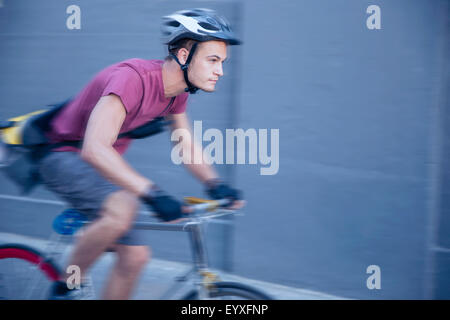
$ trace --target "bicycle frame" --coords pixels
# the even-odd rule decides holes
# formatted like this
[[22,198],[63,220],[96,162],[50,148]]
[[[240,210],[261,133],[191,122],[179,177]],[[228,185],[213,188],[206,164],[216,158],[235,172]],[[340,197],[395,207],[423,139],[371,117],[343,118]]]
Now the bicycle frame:
[[168,299],[181,284],[188,281],[192,276],[194,279],[194,285],[198,286],[199,292],[203,292],[205,288],[204,287],[209,285],[211,281],[219,279],[216,275],[208,270],[208,260],[204,238],[203,222],[186,222],[186,223],[170,225],[171,224],[144,222],[138,222],[132,227],[141,230],[150,230],[188,232],[192,253],[193,267],[185,274],[176,277],[174,285],[167,290],[159,299]]
[[[212,272],[208,269],[208,260],[204,235],[205,220],[234,213],[233,211],[224,209],[216,210],[222,205],[227,204],[227,200],[215,201],[191,198],[187,203],[202,203],[190,207],[193,211],[189,217],[177,223],[135,222],[133,228],[143,230],[179,231],[188,233],[192,251],[193,267],[187,272],[180,276],[175,276],[173,285],[158,299],[211,299],[215,298],[265,300],[272,298],[254,287],[237,282],[220,280],[216,273]],[[33,294],[36,288],[40,297],[45,293],[46,286],[51,285],[52,281],[57,281],[63,271],[52,261],[62,261],[68,239],[72,240],[75,233],[82,227],[90,223],[77,210],[67,209],[55,218],[53,224],[54,231],[44,251],[18,243],[8,243],[0,246],[0,261],[6,261],[6,267],[9,261],[25,262],[25,267],[12,268],[12,275],[19,275],[11,278],[20,280],[20,275],[25,271],[27,276],[21,281],[15,282],[13,286],[6,285],[0,292],[4,298],[14,296],[15,293],[9,294],[8,288],[18,288],[20,293],[26,294],[25,298],[35,298]],[[88,273],[83,276],[82,282],[81,299],[95,299],[95,295],[91,275]],[[178,289],[181,283],[185,283],[190,279],[187,293]],[[46,279],[45,285],[39,284]],[[26,270],[28,265],[32,270]],[[215,211],[210,214],[206,211]],[[24,288],[19,284],[25,284]],[[175,292],[179,294],[175,296]]]
[[[190,240],[192,252],[193,267],[187,272],[180,276],[175,277],[175,282],[159,299],[167,299],[174,295],[181,283],[185,283],[191,278],[193,278],[193,283],[197,288],[200,298],[207,295],[206,290],[210,287],[212,283],[219,280],[218,275],[208,270],[209,265],[206,247],[204,237],[204,225],[206,220],[224,215],[233,214],[233,211],[227,210],[217,211],[211,214],[205,213],[209,210],[213,209],[228,202],[227,200],[220,200],[213,203],[203,203],[190,206],[194,213],[185,221],[177,224],[153,222],[135,222],[132,227],[133,229],[144,230],[187,232]],[[57,259],[62,253],[61,247],[67,237],[72,237],[60,233],[56,231],[51,238],[49,244],[45,250],[45,253],[48,258]],[[83,227],[91,223],[88,221],[81,221]],[[87,282],[92,282],[90,277],[86,277]]]

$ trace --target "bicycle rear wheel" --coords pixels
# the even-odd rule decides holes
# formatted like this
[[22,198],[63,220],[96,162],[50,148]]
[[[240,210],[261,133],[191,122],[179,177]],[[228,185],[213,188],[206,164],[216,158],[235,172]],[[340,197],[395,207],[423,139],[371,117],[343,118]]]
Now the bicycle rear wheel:
[[14,300],[31,299],[46,299],[48,294],[48,290],[51,284],[59,279],[61,272],[57,265],[52,261],[44,256],[40,251],[28,246],[20,244],[4,244],[0,246],[0,299],[10,299]]
[[[207,299],[239,300],[272,300],[272,298],[268,295],[255,288],[242,284],[234,282],[217,282],[212,285],[212,289],[209,290]],[[197,290],[193,290],[185,295],[181,300],[199,300],[199,295]]]

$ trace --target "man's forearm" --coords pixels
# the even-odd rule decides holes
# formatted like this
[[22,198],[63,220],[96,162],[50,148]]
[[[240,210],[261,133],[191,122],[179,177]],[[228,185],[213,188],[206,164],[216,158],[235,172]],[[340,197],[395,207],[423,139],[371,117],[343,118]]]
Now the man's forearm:
[[203,183],[204,183],[209,180],[218,178],[218,176],[215,170],[209,165],[205,163],[201,163],[203,164],[185,164],[185,166],[197,179]]
[[[186,141],[187,144],[184,149],[191,150],[191,155],[190,159],[185,159],[184,163],[186,168],[200,181],[204,183],[209,180],[218,178],[218,174],[211,165],[205,163],[204,158],[202,147],[197,143],[191,140],[192,141]],[[200,163],[195,163],[195,161],[191,161],[194,159],[201,159]]]
[[98,170],[101,174],[114,183],[133,193],[138,196],[145,194],[148,189],[153,183],[152,181],[141,175],[132,168],[129,165],[119,153],[112,147],[96,145],[95,148],[83,148],[81,155],[84,160],[88,162]]

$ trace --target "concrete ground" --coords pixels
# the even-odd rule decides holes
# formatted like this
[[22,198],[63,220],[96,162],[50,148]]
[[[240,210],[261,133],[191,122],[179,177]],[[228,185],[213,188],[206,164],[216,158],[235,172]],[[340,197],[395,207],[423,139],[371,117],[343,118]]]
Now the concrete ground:
[[[175,299],[180,295],[188,291],[188,286],[181,286],[179,291],[172,296],[167,296],[163,295],[175,284],[175,278],[189,271],[191,267],[189,264],[158,259],[152,259],[152,261],[147,265],[140,278],[139,283],[132,298],[139,300]],[[238,282],[257,288],[275,299],[290,300],[329,300],[344,299],[346,298],[326,294],[319,292],[281,285],[273,283],[246,278],[218,271],[217,272],[222,280]],[[114,253],[105,253],[96,263],[92,268],[91,275],[97,297],[100,296],[103,285],[114,262]],[[43,250],[49,242],[36,238],[10,233],[0,233],[0,244],[9,243],[20,243],[29,245],[35,248]],[[73,245],[68,244],[64,250],[63,257],[65,258]]]

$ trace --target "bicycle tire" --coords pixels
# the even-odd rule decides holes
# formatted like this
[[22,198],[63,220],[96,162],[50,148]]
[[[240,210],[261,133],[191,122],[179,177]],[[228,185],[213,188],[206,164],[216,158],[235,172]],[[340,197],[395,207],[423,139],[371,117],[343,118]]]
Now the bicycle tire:
[[[212,285],[212,289],[209,290],[207,299],[213,299],[218,298],[228,300],[233,300],[237,298],[247,300],[272,300],[273,298],[259,290],[250,286],[235,282],[217,282]],[[198,290],[192,290],[184,296],[181,300],[198,300]]]
[[29,246],[21,244],[11,244],[6,244],[0,245],[0,299],[10,299],[14,300],[31,299],[44,299],[48,289],[53,282],[60,279],[61,270],[51,259],[47,259],[40,251]]

